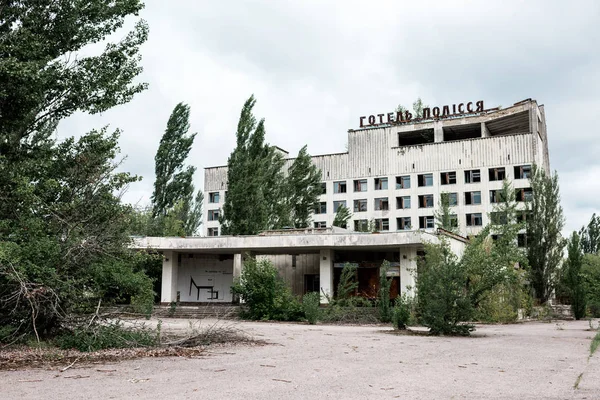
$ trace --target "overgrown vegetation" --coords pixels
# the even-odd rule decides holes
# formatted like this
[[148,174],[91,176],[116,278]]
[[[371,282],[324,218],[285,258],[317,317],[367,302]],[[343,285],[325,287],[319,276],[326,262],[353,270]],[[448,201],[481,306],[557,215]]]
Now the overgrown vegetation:
[[390,291],[392,280],[386,276],[390,268],[390,263],[385,259],[381,267],[380,266],[379,280],[378,299],[379,317],[380,321],[385,323],[390,322],[391,318],[390,301]]
[[54,342],[59,348],[66,349],[76,349],[83,352],[90,352],[104,349],[113,348],[147,347],[156,346],[160,343],[160,329],[153,329],[143,325],[139,325],[131,327],[127,327],[120,321],[114,321],[95,324],[81,324],[63,331],[54,338]]
[[411,319],[411,301],[405,294],[396,298],[394,306],[391,312],[392,314],[392,324],[395,329],[400,330],[405,330],[407,327]]
[[311,292],[307,293],[303,296],[302,305],[305,317],[310,324],[316,324],[320,317],[321,312],[320,307],[320,294],[317,292]]

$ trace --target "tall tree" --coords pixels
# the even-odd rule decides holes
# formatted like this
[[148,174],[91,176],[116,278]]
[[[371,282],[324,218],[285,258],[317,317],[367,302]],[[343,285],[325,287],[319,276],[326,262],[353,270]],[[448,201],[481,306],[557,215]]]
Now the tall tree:
[[594,213],[591,218],[587,226],[581,228],[580,233],[581,241],[581,245],[582,249],[585,254],[596,254],[600,252],[600,216],[598,216]]
[[565,243],[561,235],[561,231],[564,225],[563,211],[560,202],[558,176],[556,171],[553,176],[548,176],[544,170],[533,165],[530,181],[533,194],[532,198],[528,203],[528,209],[531,217],[527,219],[527,248],[529,264],[531,271],[531,283],[537,297],[542,303],[546,303],[550,297],[555,286],[557,277],[557,270],[561,262]]
[[291,220],[295,228],[304,228],[310,226],[311,216],[322,192],[321,183],[322,177],[321,171],[314,165],[305,145],[299,152],[297,157],[290,167],[287,182],[289,189]]
[[574,231],[568,241],[568,257],[565,264],[564,278],[571,304],[571,309],[576,320],[583,318],[586,312],[586,291],[584,285],[584,279],[582,271],[584,255],[581,246],[580,236]]
[[437,227],[454,233],[458,233],[457,215],[451,211],[450,206],[450,198],[449,193],[441,192],[438,204],[439,210],[434,213]]
[[[184,163],[191,150],[196,134],[188,134],[189,128],[190,107],[183,103],[178,103],[174,109],[169,119],[155,157],[155,172],[156,178],[152,197],[153,211],[153,217],[160,219],[171,213],[171,218],[178,218],[181,222],[181,232],[185,235],[194,235],[201,222],[203,195],[200,189],[194,199],[194,186],[192,182],[196,168],[192,166],[185,167]],[[174,210],[178,202],[182,203]]]

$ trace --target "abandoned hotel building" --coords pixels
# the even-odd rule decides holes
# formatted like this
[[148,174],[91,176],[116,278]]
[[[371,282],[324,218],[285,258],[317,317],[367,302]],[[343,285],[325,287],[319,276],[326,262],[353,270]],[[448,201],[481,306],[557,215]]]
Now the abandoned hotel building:
[[[493,215],[494,206],[505,178],[511,182],[522,208],[531,192],[528,178],[534,163],[549,172],[548,147],[544,106],[528,98],[507,108],[484,109],[483,101],[425,109],[421,118],[411,118],[410,112],[381,114],[360,118],[360,129],[348,130],[348,152],[315,156],[311,158],[322,173],[322,194],[310,228],[263,232],[254,236],[220,236],[219,217],[227,190],[227,166],[205,168],[204,237],[183,238],[159,237],[137,238],[136,247],[161,251],[164,255],[161,302],[232,302],[230,288],[234,278],[240,275],[245,254],[270,258],[297,296],[313,290],[321,292],[323,301],[335,291],[344,263],[357,264],[358,294],[368,297],[374,296],[378,285],[379,268],[383,260],[391,261],[392,296],[409,291],[414,284],[413,270],[424,242],[438,242],[440,233],[435,230],[435,213],[441,193],[448,193],[457,228],[465,236],[477,234]],[[353,214],[346,229],[331,226],[336,212],[341,205],[348,207]],[[460,255],[467,240],[463,237],[446,233],[454,252]],[[362,232],[372,220],[378,234]],[[524,235],[519,235],[519,245],[523,245]],[[287,159],[288,167],[294,159]]]

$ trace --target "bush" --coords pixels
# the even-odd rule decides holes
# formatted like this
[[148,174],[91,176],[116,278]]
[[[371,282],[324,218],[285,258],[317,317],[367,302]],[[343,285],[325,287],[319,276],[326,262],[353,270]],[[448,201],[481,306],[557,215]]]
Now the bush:
[[302,304],[305,316],[305,317],[310,324],[315,324],[319,320],[320,314],[320,296],[318,292],[312,292],[304,295],[303,298]]
[[339,282],[337,288],[337,294],[335,299],[335,303],[341,306],[347,306],[349,301],[352,297],[358,287],[358,283],[356,280],[357,266],[349,263],[345,263],[342,270]]
[[245,304],[240,313],[240,317],[255,320],[275,320],[294,321],[301,320],[304,316],[304,312],[300,303],[283,280],[279,276],[277,270],[270,261],[250,259],[244,263],[244,267],[240,278],[235,281],[232,287],[233,295],[239,295]]
[[425,244],[426,256],[418,261],[417,289],[418,311],[421,323],[430,328],[430,334],[469,335],[474,328],[472,324],[465,324],[465,321],[471,321],[473,314],[473,308],[465,287],[466,281],[466,273],[450,249],[447,243],[443,242],[439,245]]
[[396,298],[394,306],[391,312],[391,316],[393,327],[396,329],[401,330],[405,330],[411,318],[411,307],[410,302],[405,294]]
[[57,346],[63,349],[75,349],[85,352],[90,352],[103,349],[114,348],[147,347],[159,345],[159,329],[153,329],[143,326],[125,327],[122,322],[117,321],[103,324],[99,323],[90,326],[84,325],[77,326],[73,328],[65,330],[57,335],[54,340]]
[[387,279],[387,273],[389,269],[389,263],[386,259],[382,265],[380,269],[380,275],[378,295],[379,317],[381,321],[385,323],[390,322],[391,318],[390,307],[390,297],[391,279]]

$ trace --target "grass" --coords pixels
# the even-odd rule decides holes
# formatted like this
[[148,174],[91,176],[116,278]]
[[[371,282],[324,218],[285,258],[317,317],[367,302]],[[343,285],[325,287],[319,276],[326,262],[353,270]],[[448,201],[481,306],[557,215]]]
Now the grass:
[[577,378],[575,383],[573,387],[574,389],[578,389],[578,387],[582,378],[583,374],[582,372]]
[[590,357],[592,356],[600,344],[600,331],[599,331],[592,340],[591,344],[590,345]]

